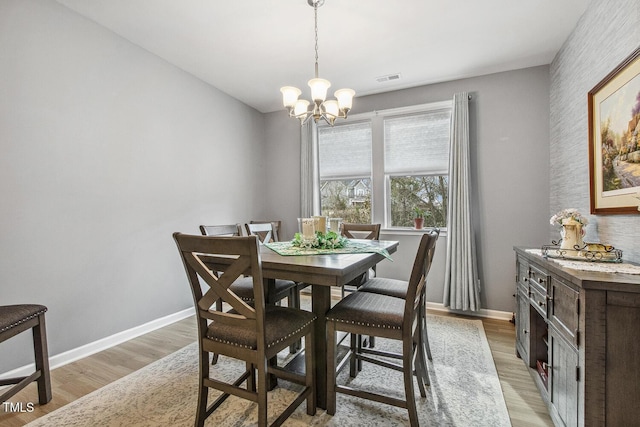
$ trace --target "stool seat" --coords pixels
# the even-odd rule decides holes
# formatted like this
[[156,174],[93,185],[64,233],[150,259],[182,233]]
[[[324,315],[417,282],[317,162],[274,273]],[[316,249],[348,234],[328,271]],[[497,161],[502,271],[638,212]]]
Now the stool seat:
[[[22,304],[16,305],[0,306],[0,333],[2,333],[16,327],[41,314],[47,311],[47,307],[36,304]],[[21,329],[21,331],[25,329]]]
[[0,342],[4,342],[12,337],[28,330],[32,330],[35,361],[35,370],[31,375],[21,377],[0,379],[0,386],[13,385],[0,396],[0,403],[5,402],[33,381],[37,382],[39,401],[40,405],[47,403],[52,399],[45,322],[46,306],[37,304],[0,305]]

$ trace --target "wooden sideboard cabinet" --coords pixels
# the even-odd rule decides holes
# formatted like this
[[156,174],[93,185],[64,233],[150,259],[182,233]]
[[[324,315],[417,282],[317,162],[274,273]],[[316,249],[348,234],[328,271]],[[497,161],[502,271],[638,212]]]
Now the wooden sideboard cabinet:
[[526,248],[516,247],[516,353],[528,366],[543,399],[547,403],[552,420],[556,426],[640,426],[640,275],[592,272],[564,268],[558,263],[527,251]]

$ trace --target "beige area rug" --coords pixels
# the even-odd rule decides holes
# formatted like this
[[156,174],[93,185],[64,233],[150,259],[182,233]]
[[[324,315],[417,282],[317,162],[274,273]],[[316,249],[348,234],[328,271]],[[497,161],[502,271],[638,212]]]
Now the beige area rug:
[[[494,363],[481,321],[429,315],[429,339],[434,360],[429,367],[431,382],[426,398],[421,398],[416,385],[416,398],[421,426],[511,426]],[[89,426],[193,426],[195,413],[197,370],[197,347],[194,343],[156,362],[32,422],[28,426]],[[293,426],[404,426],[409,424],[407,410],[338,394],[336,416],[330,416],[320,409],[315,416],[307,416],[304,402],[284,425]],[[231,396],[224,404],[207,419],[206,426],[251,426],[257,423],[257,412],[253,403]],[[364,362],[363,371],[350,383],[389,391],[403,397],[403,385],[400,373]],[[280,412],[294,397],[292,390],[299,386],[280,381],[279,386],[269,394],[269,422],[273,421]],[[213,371],[217,377],[236,378],[245,365],[222,356]],[[375,347],[391,349],[399,347],[397,342],[377,338]],[[341,382],[349,381],[347,368],[341,375]],[[288,350],[282,356],[288,358]]]

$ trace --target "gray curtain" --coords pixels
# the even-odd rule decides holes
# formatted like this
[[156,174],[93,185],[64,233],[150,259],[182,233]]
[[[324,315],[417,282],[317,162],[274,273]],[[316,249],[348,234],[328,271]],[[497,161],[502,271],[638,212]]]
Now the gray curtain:
[[301,193],[301,206],[300,217],[309,217],[320,214],[320,187],[319,170],[318,147],[317,126],[313,120],[309,120],[306,124],[301,127],[301,175],[300,179]]
[[454,103],[451,124],[451,137],[449,168],[449,201],[448,212],[446,265],[443,302],[445,307],[449,307],[453,309],[476,311],[480,309],[479,288],[474,233],[471,214],[470,179],[469,118],[468,92],[463,92],[454,95]]

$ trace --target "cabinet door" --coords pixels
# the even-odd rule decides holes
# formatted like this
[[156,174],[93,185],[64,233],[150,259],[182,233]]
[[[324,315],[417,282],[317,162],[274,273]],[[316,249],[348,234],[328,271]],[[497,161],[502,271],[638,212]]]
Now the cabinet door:
[[529,304],[529,298],[519,286],[516,293],[516,338],[517,350],[520,356],[528,366],[530,364],[529,356],[530,352],[530,327]]
[[549,397],[551,406],[552,418],[555,418],[566,426],[578,426],[578,384],[580,373],[578,369],[578,353],[555,329],[550,327],[549,330],[549,355],[550,359],[549,382]]
[[568,285],[558,278],[554,276],[551,281],[551,285],[549,289],[550,296],[548,317],[551,323],[575,346],[579,346],[579,313],[580,307],[579,292]]
[[518,255],[516,263],[517,278],[516,282],[528,288],[529,272],[529,266],[526,260],[522,257]]

